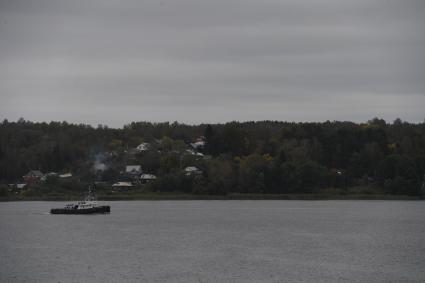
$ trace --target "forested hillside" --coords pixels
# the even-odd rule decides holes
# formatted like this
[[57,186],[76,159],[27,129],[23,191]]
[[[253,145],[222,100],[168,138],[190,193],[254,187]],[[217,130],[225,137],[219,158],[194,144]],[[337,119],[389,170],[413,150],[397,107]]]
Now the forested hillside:
[[[44,172],[69,172],[78,177],[78,182],[88,182],[97,181],[109,184],[118,180],[125,165],[140,164],[144,172],[157,175],[157,179],[145,186],[150,190],[160,192],[180,192],[202,194],[259,193],[287,194],[361,190],[366,193],[375,192],[390,194],[419,195],[425,172],[425,123],[415,124],[403,122],[399,119],[390,124],[376,118],[366,123],[358,124],[350,122],[299,123],[269,121],[200,125],[193,126],[176,123],[133,122],[120,129],[113,129],[100,125],[96,128],[86,125],[69,124],[65,122],[35,123],[21,119],[16,122],[3,121],[0,125],[0,182],[4,184],[19,182],[28,171],[34,169]],[[202,135],[206,145],[198,150],[199,155],[187,154],[191,143]],[[181,170],[188,166],[197,166],[202,174],[188,175]],[[150,150],[133,152],[140,143],[150,144]]]

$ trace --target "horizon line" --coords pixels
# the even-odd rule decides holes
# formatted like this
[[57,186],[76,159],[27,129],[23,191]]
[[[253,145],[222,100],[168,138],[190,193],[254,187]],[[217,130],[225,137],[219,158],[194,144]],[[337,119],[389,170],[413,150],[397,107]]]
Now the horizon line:
[[271,120],[266,119],[262,120],[231,120],[224,122],[211,122],[191,123],[181,122],[176,120],[172,121],[162,121],[136,120],[128,122],[118,127],[100,123],[95,124],[93,123],[61,120],[52,120],[48,121],[44,120],[31,120],[21,117],[15,120],[10,120],[4,117],[0,123],[2,124],[6,122],[8,123],[31,122],[29,123],[40,124],[61,123],[65,123],[71,125],[80,125],[89,126],[93,128],[105,127],[111,129],[121,129],[134,123],[166,124],[175,124],[194,127],[198,126],[209,125],[224,125],[232,123],[237,123],[241,124],[250,123],[271,122],[276,123],[302,124],[317,123],[321,124],[328,123],[350,123],[359,125],[366,124],[370,124],[374,120],[384,121],[388,125],[393,125],[398,120],[403,123],[417,125],[425,123],[425,119],[420,122],[415,122],[404,120],[400,118],[396,118],[391,122],[383,118],[382,118],[376,116],[372,118],[362,122],[358,122],[349,120],[318,120],[314,121],[310,120],[301,121],[289,120]]

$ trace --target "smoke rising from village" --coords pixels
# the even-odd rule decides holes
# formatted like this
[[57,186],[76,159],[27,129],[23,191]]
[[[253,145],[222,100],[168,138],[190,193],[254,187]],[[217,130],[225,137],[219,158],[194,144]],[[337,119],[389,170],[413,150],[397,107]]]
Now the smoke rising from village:
[[93,167],[94,171],[103,171],[107,169],[107,167],[105,163],[104,164],[106,157],[104,153],[96,153],[93,159]]

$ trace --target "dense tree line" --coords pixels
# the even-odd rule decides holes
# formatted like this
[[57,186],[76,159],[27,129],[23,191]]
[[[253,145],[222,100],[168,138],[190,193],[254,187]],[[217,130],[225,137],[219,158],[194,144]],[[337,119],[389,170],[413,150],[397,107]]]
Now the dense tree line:
[[[148,187],[154,191],[171,191],[212,194],[243,193],[312,193],[336,190],[351,192],[356,188],[365,192],[378,192],[392,194],[420,195],[425,171],[425,123],[413,124],[398,119],[391,123],[376,118],[366,123],[338,122],[308,123],[297,123],[270,121],[200,125],[191,126],[177,123],[132,122],[119,130],[100,125],[96,127],[82,124],[78,125],[64,122],[35,123],[21,119],[16,122],[3,121],[0,125],[0,183],[17,182],[29,169],[37,169],[46,172],[72,172],[83,181],[98,179],[113,182],[125,164],[141,164],[144,169],[157,175],[158,179]],[[211,157],[201,159],[182,154],[187,148],[187,144],[200,136],[205,136],[206,143],[202,153]],[[160,145],[158,149],[129,157],[128,152],[142,142]],[[188,177],[181,169],[193,164],[202,170],[202,174]],[[97,159],[107,164],[106,170],[99,172],[92,168]]]

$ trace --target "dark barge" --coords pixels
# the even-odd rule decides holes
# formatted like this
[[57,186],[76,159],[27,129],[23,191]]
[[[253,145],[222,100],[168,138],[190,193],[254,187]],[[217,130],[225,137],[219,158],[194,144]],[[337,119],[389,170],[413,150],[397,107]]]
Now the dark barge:
[[50,213],[53,214],[86,214],[105,213],[110,213],[110,206],[96,206],[84,208],[79,208],[79,205],[69,205],[71,206],[66,206],[63,208],[57,208],[51,209]]

